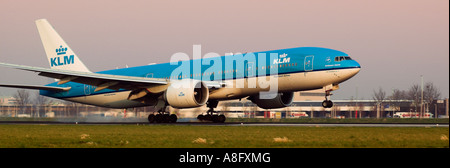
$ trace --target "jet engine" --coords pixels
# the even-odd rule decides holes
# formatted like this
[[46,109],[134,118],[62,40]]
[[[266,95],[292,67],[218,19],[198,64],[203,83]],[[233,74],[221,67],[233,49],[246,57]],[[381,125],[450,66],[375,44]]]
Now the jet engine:
[[204,105],[208,101],[209,97],[209,91],[207,86],[203,82],[195,80],[180,80],[182,81],[177,81],[171,84],[167,89],[164,94],[164,100],[171,106],[175,108],[189,108],[198,107]]
[[287,92],[285,93],[277,93],[275,97],[276,98],[268,99],[262,99],[258,96],[254,96],[250,97],[250,100],[258,106],[258,107],[266,109],[281,108],[289,106],[291,104],[293,100],[294,94],[293,92]]

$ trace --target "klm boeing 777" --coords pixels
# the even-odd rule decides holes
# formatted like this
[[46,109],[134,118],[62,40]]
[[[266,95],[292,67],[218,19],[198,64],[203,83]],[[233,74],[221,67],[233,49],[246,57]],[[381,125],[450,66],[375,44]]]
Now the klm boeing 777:
[[323,89],[325,96],[322,104],[325,109],[334,106],[330,99],[331,92],[339,88],[339,84],[356,75],[360,70],[360,64],[349,57],[346,53],[331,49],[315,47],[303,47],[221,56],[212,56],[196,59],[172,56],[172,60],[168,63],[156,64],[95,72],[91,72],[48,22],[44,19],[39,19],[36,24],[51,68],[34,67],[4,63],[0,63],[1,66],[35,72],[42,76],[53,78],[57,81],[44,86],[8,84],[0,84],[3,87],[34,89],[40,90],[41,95],[64,100],[104,107],[115,108],[129,108],[147,106],[155,106],[158,110],[156,114],[150,114],[148,118],[149,122],[177,122],[177,115],[166,112],[166,107],[170,106],[174,108],[192,108],[206,105],[209,109],[206,115],[199,115],[198,119],[216,122],[224,122],[226,119],[224,115],[214,110],[220,101],[235,99],[247,98],[261,108],[268,109],[288,107],[293,102],[293,92],[317,89]]

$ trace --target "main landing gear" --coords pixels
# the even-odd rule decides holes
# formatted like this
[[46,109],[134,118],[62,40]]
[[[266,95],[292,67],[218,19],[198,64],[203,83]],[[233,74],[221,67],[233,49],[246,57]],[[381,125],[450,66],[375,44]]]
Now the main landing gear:
[[197,119],[201,121],[211,121],[215,123],[224,123],[226,119],[226,118],[222,113],[221,115],[215,114],[213,113],[218,113],[214,111],[214,108],[216,108],[218,104],[218,101],[212,100],[211,100],[207,102],[207,107],[209,107],[209,110],[208,110],[206,115],[200,114],[202,115],[198,115]]
[[148,121],[151,123],[175,123],[177,120],[177,116],[174,114],[170,114],[170,113],[165,111],[166,107],[161,108],[163,109],[158,110],[158,114],[154,115],[155,114],[150,114],[148,117]]
[[331,92],[331,90],[327,90],[326,92],[325,99],[322,103],[322,106],[325,108],[331,108],[333,106],[333,102],[330,100],[328,100],[328,97],[332,95]]

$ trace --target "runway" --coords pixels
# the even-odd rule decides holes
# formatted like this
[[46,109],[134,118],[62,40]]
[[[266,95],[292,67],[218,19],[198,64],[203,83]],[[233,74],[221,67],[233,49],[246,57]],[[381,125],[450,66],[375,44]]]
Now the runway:
[[335,124],[337,123],[329,124],[321,123],[313,124],[307,123],[309,124],[297,123],[286,123],[288,124],[282,123],[243,123],[239,124],[228,124],[231,126],[287,126],[308,127],[449,127],[449,124],[385,124],[361,123],[357,124],[343,123]]
[[277,126],[300,127],[449,127],[449,123],[432,123],[434,124],[426,123],[290,123],[268,122],[228,122],[222,123],[200,122],[188,122],[166,123],[153,123],[151,124],[147,122],[87,122],[65,121],[0,121],[0,124],[21,125],[21,124],[30,125],[65,125],[150,125],[148,126],[157,125],[176,125],[197,126],[195,125],[204,126]]

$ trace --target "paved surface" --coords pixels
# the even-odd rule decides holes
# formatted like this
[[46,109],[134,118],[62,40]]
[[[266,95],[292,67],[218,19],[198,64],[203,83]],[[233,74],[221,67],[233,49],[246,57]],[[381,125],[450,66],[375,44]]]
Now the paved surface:
[[348,124],[344,123],[340,124],[325,124],[321,123],[313,124],[300,124],[292,123],[287,124],[281,123],[261,123],[263,124],[255,123],[244,123],[240,124],[226,124],[229,125],[250,126],[293,126],[314,127],[449,127],[449,124],[370,124],[366,123],[354,124]]

